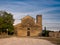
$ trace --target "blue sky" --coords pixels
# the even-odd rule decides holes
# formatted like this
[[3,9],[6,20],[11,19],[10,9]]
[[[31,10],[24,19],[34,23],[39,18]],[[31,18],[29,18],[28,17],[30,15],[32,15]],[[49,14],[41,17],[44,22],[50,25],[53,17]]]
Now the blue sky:
[[[36,18],[37,13],[38,14],[42,14],[43,18],[43,26],[46,26],[48,28],[46,29],[59,30],[60,28],[60,0],[0,0],[0,10],[6,11],[13,14],[14,18],[15,19],[16,19],[15,22],[13,23],[15,24],[20,23],[20,20],[17,20],[18,19],[20,19],[25,16],[28,15],[32,16],[32,17]],[[53,26],[54,28],[55,29],[52,28]],[[50,28],[49,29],[49,27],[50,27]]]

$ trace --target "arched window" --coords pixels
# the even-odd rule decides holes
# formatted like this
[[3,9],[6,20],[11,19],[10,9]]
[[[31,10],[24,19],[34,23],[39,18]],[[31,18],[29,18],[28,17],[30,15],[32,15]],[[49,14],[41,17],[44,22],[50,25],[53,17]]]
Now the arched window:
[[27,30],[30,30],[30,28],[27,28]]

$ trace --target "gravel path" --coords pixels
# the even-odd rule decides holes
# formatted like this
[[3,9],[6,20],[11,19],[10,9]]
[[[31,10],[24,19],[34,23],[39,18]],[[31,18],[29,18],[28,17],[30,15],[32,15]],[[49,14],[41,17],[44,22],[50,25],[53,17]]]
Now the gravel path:
[[50,42],[46,40],[40,39],[28,38],[21,38],[14,37],[10,38],[0,39],[0,45],[55,45]]

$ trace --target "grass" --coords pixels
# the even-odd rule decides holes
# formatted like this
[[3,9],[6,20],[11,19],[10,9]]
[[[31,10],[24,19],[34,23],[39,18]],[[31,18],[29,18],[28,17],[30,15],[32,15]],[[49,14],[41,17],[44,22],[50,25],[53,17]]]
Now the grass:
[[60,38],[57,38],[48,37],[44,38],[40,38],[40,39],[44,39],[49,41],[53,43],[53,44],[60,45]]

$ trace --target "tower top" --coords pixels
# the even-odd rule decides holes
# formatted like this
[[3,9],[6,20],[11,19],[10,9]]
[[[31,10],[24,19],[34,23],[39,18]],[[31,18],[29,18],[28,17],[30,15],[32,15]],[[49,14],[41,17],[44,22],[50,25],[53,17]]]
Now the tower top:
[[41,15],[36,15],[39,16],[43,16]]
[[38,25],[42,25],[42,15],[37,15],[36,18],[36,22]]

